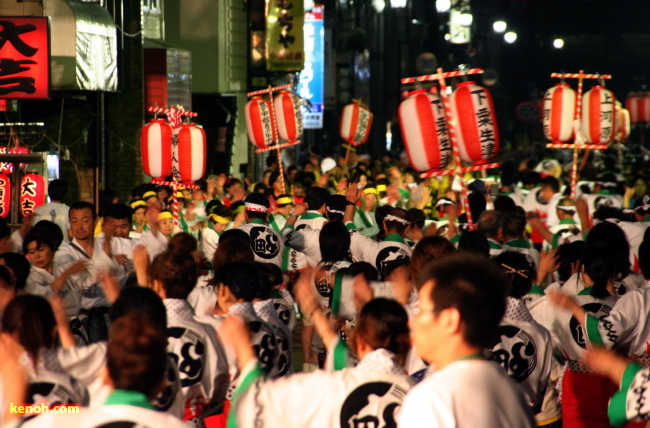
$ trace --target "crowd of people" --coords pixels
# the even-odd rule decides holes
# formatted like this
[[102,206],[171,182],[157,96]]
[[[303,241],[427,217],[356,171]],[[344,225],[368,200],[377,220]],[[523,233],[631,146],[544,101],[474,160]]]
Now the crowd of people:
[[[598,154],[584,166],[574,193],[564,165],[552,158],[523,162],[503,161],[499,169],[464,177],[469,192],[464,206],[460,178],[422,178],[399,159],[350,158],[350,162],[312,156],[282,173],[272,155],[259,183],[216,174],[178,190],[147,183],[133,189],[130,201],[119,202],[112,191],[102,191],[98,207],[82,200],[66,206],[67,183],[57,178],[48,185],[49,200],[13,231],[0,219],[0,383],[1,419],[6,426],[45,427],[77,426],[316,427],[578,427],[643,426],[650,417],[650,237],[650,193],[642,170],[617,165],[616,158]],[[78,413],[62,411],[70,405],[82,406]],[[17,403],[29,411],[15,412]]]

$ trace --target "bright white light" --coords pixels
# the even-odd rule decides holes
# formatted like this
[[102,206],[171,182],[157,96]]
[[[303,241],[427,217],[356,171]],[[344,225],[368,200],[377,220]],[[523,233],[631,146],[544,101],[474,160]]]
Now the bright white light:
[[373,8],[374,8],[377,13],[382,13],[385,7],[385,1],[383,0],[373,0],[372,3]]
[[504,34],[504,40],[508,43],[512,44],[513,43],[517,40],[517,34],[514,32],[508,32]]
[[502,33],[506,31],[507,27],[507,23],[504,21],[495,21],[493,24],[493,28],[494,32],[498,33]]
[[467,27],[471,26],[472,24],[473,19],[473,15],[469,13],[462,13],[459,18],[459,21],[460,25]]
[[451,35],[448,33],[446,33],[444,37],[445,39],[445,40],[449,41],[451,39]]
[[451,1],[449,0],[437,0],[436,3],[436,8],[439,13],[444,13],[449,11],[451,7]]
[[407,5],[408,0],[391,0],[391,7],[394,8],[405,8]]
[[553,40],[553,45],[556,49],[560,49],[563,48],[564,44],[564,40],[560,38]]

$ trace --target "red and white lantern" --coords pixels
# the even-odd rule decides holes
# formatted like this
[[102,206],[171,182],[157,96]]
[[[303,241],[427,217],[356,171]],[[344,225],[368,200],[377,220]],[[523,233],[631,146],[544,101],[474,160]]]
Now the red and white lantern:
[[300,107],[300,98],[292,92],[286,91],[281,91],[274,100],[275,113],[276,117],[278,133],[283,140],[294,141],[300,138],[303,133],[302,115]]
[[400,104],[398,111],[399,122],[402,136],[411,166],[417,171],[422,172],[446,168],[452,157],[452,148],[450,140],[443,101],[438,94],[430,94],[424,89],[413,91],[410,96]]
[[630,121],[630,114],[628,110],[624,108],[617,101],[616,116],[616,135],[617,140],[622,141],[627,139],[630,133],[631,122]]
[[543,128],[545,137],[554,142],[565,142],[574,139],[574,129],[573,124],[575,119],[576,105],[576,92],[567,84],[559,84],[547,90],[544,97],[543,112]]
[[143,168],[146,174],[158,180],[170,175],[172,171],[172,130],[171,126],[161,119],[154,119],[150,123],[145,125],[142,129],[140,140]]
[[45,200],[46,188],[44,178],[38,174],[28,173],[21,179],[20,194],[20,205],[22,216],[32,213],[34,209],[44,204]]
[[616,100],[614,94],[603,86],[595,86],[583,95],[582,106],[582,133],[586,141],[591,144],[600,144],[604,145],[608,144],[614,139],[615,133],[615,119],[616,111],[615,106]]
[[188,183],[201,179],[205,173],[206,163],[206,135],[204,130],[192,124],[183,124],[177,130],[177,143],[174,149],[174,166],[178,174],[178,179],[183,182]]
[[372,123],[373,115],[369,110],[356,103],[352,103],[345,106],[342,111],[341,115],[339,132],[342,139],[356,146],[363,144],[366,142],[369,136]]
[[457,144],[461,160],[478,164],[485,164],[499,152],[499,137],[496,117],[491,95],[486,89],[477,85],[471,81],[458,84],[457,89],[450,95],[450,104],[456,132]]
[[628,94],[626,101],[626,108],[629,112],[630,116],[630,120],[632,124],[641,123],[650,123],[650,97],[647,93],[641,92],[634,92]]
[[249,139],[252,143],[260,148],[264,148],[273,144],[277,138],[277,134],[275,117],[272,113],[271,102],[259,96],[254,96],[245,106],[245,116]]
[[11,198],[11,187],[10,178],[4,174],[0,174],[0,217],[6,218],[10,214]]

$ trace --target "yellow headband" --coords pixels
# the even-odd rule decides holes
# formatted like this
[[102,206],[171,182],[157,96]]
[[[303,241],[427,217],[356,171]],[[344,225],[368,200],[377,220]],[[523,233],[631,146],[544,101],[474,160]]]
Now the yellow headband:
[[233,211],[233,215],[237,214],[242,211],[245,210],[245,205],[241,205],[239,206],[234,210]]
[[146,202],[142,200],[138,200],[131,203],[130,206],[134,211],[138,209],[139,208],[146,208],[147,206]]
[[176,194],[177,198],[184,198],[184,196],[182,192],[178,191]]
[[277,200],[277,204],[280,205],[294,204],[292,198],[288,197],[282,197]]
[[379,192],[385,192],[387,188],[387,186],[383,184],[380,184],[376,186],[376,190]]
[[378,195],[378,190],[375,188],[367,188],[363,190],[364,195],[365,194],[369,194]]
[[157,193],[153,191],[149,191],[145,193],[144,192],[143,199],[147,200],[146,199],[153,196],[157,196]]
[[173,219],[172,213],[167,211],[161,211],[158,215],[157,221],[160,221],[166,219]]
[[226,224],[230,223],[230,219],[225,217],[220,216],[213,213],[209,215],[209,218],[218,223]]

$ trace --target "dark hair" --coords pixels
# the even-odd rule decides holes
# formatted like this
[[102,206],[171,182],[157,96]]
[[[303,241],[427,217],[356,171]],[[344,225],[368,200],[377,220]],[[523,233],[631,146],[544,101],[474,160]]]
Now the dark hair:
[[260,288],[265,287],[267,280],[261,271],[258,264],[254,262],[244,261],[239,261],[222,265],[215,273],[214,282],[217,286],[222,285],[228,288],[234,297],[249,302],[256,298]]
[[43,245],[48,246],[53,253],[57,250],[58,247],[55,247],[51,236],[45,229],[36,229],[32,228],[27,234],[24,239],[22,248],[24,254],[28,254],[29,250],[28,249],[30,243],[36,242],[38,248]]
[[522,183],[525,185],[531,185],[535,186],[541,182],[541,174],[535,171],[529,170],[522,175]]
[[527,222],[525,215],[517,212],[513,212],[505,215],[503,219],[502,229],[502,233],[504,240],[509,239],[519,239],[523,236]]
[[11,231],[4,218],[0,217],[0,239],[3,239],[11,236]]
[[421,273],[419,280],[420,286],[433,279],[435,285],[431,291],[430,298],[434,305],[433,313],[437,315],[445,309],[456,308],[460,314],[463,337],[467,343],[482,348],[490,348],[498,341],[498,326],[505,312],[507,291],[507,280],[491,260],[479,256],[467,254],[456,254],[440,260],[435,261]]
[[489,211],[484,211],[478,219],[476,225],[477,231],[478,231],[485,235],[486,238],[492,238],[496,237],[499,231],[503,225],[503,217],[501,213],[493,210],[487,210]]
[[207,193],[207,181],[203,179],[199,179],[194,182],[195,185],[199,187],[198,191],[199,190],[205,193],[206,191]]
[[478,192],[473,192],[468,195],[468,202],[470,207],[470,211],[473,218],[479,218],[482,213],[486,210],[486,200],[485,195]]
[[[268,209],[270,206],[270,204],[267,196],[259,193],[250,193],[245,199],[245,203],[251,203],[263,206]],[[246,210],[246,214],[251,218],[261,219],[262,220],[266,220],[267,216],[267,212],[262,212]]]
[[78,201],[71,205],[69,211],[69,218],[73,210],[76,210],[89,209],[91,213],[93,221],[94,219],[95,221],[97,214],[94,205],[88,202],[84,201]]
[[[111,189],[104,189],[99,192],[98,210],[99,216],[103,218],[105,209],[110,205],[113,204],[116,197],[116,193]],[[72,210],[72,206],[70,209]]]
[[630,247],[625,234],[619,226],[611,222],[605,221],[594,226],[589,232],[585,241],[586,247],[600,246],[602,248],[606,248],[605,253],[610,258],[615,259],[615,276],[617,280],[623,280],[630,272]]
[[[346,200],[345,196],[341,195],[330,195],[326,202],[326,210],[327,218],[331,221],[342,221],[346,207]],[[340,211],[341,213],[335,211]]]
[[351,241],[350,235],[345,225],[342,222],[335,221],[329,222],[324,225],[319,235],[319,245],[321,253],[322,262],[326,263],[333,263],[347,259]]
[[537,274],[535,267],[530,263],[524,254],[514,251],[505,251],[496,256],[494,260],[506,277],[510,286],[510,290],[509,295],[514,298],[520,299],[530,292],[532,286],[536,280]]
[[254,183],[252,195],[253,194],[258,193],[262,194],[263,193],[267,190],[268,186],[262,182],[260,182],[255,184]]
[[377,269],[371,264],[367,262],[355,262],[350,265],[347,269],[346,275],[350,276],[355,277],[360,274],[364,275],[367,282],[379,280],[379,273]]
[[155,280],[160,281],[165,291],[167,299],[186,299],[189,294],[196,284],[198,275],[198,267],[196,262],[192,256],[188,254],[178,254],[165,251],[154,258],[153,263],[149,266],[148,273],[149,281],[153,282]]
[[169,241],[166,251],[176,255],[190,255],[197,250],[198,247],[196,238],[190,234],[183,232],[175,234]]
[[259,263],[260,267],[265,275],[267,276],[271,283],[273,287],[277,286],[282,285],[284,280],[282,270],[280,267],[275,264],[271,263]]
[[207,203],[205,210],[208,215],[212,213],[216,213],[214,212],[221,207],[225,207],[225,205],[223,205],[219,199],[214,199]]
[[230,239],[239,239],[244,241],[250,246],[251,239],[249,234],[240,229],[228,229],[223,232],[219,238],[219,245],[224,243]]
[[410,340],[408,322],[408,315],[402,306],[394,300],[385,298],[376,298],[366,303],[361,310],[357,320],[357,324],[353,334],[360,338],[374,350],[379,349],[385,349],[395,354],[399,363],[403,364],[410,349]]
[[52,201],[61,201],[65,196],[67,194],[68,188],[66,181],[62,179],[55,179],[50,182],[48,186],[48,195]]
[[108,342],[107,353],[107,369],[115,389],[127,390],[141,392],[151,399],[158,391],[166,371],[167,361],[166,355],[167,339],[166,335],[161,331],[150,321],[145,318],[128,315],[118,319],[111,327],[111,337]]
[[311,187],[306,193],[304,201],[307,205],[309,210],[319,210],[326,202],[330,196],[329,190],[321,187]]
[[416,227],[420,229],[424,228],[426,217],[424,211],[417,208],[412,208],[407,211],[411,225]]
[[[618,208],[604,205],[599,205],[596,209],[593,214],[593,219],[598,221],[604,222],[609,219],[615,219],[621,221],[626,221],[625,216],[622,210]],[[609,201],[609,199],[606,200]]]
[[392,211],[393,207],[389,205],[382,205],[377,208],[375,212],[375,217],[376,221],[379,226],[379,231],[377,237],[378,240],[382,240],[385,236],[385,232],[383,227],[383,223],[386,216]]
[[260,287],[258,288],[254,297],[255,299],[266,300],[271,299],[273,295],[274,286],[276,285],[277,277],[277,272],[275,269],[279,270],[280,284],[282,283],[282,274],[281,270],[277,265],[270,263],[266,263],[256,262],[258,268],[262,274],[263,278],[261,282]]
[[493,202],[494,207],[494,211],[504,214],[506,214],[514,211],[516,204],[513,199],[508,196],[501,195],[496,198]]
[[126,288],[121,291],[116,301],[110,306],[108,315],[112,324],[120,318],[129,315],[144,318],[149,321],[162,331],[166,333],[167,323],[167,317],[165,307],[160,297],[150,288],[134,286]]
[[17,335],[19,343],[24,347],[36,368],[37,365],[40,348],[53,348],[55,345],[55,337],[52,333],[56,327],[56,321],[51,307],[48,301],[44,298],[40,296],[25,294],[27,295],[20,295],[12,299],[6,307],[2,316],[2,332]]
[[556,254],[560,265],[557,270],[561,282],[565,282],[572,276],[572,264],[581,263],[584,252],[585,245],[584,241],[574,241],[576,242],[566,243],[559,246]]
[[638,256],[638,261],[641,272],[646,280],[650,280],[650,241],[645,240],[639,245]]
[[220,205],[215,207],[214,208],[210,213],[220,216],[225,218],[232,219],[233,215],[231,209],[224,205]]
[[126,219],[131,226],[132,220],[133,211],[130,207],[125,204],[120,203],[116,203],[108,206],[104,211],[104,218],[108,217],[120,220]]
[[591,245],[587,244],[585,250],[582,262],[584,266],[585,272],[591,279],[594,283],[590,295],[600,299],[610,296],[607,286],[610,280],[615,280],[617,272],[616,266],[617,262],[616,258],[610,256],[611,247],[603,245]]
[[435,260],[454,254],[457,250],[452,243],[446,238],[439,236],[427,236],[418,242],[414,248],[411,257],[411,261],[410,265],[412,278],[417,279],[420,273],[425,266]]
[[32,229],[32,231],[35,230],[43,231],[48,234],[53,245],[53,250],[57,250],[63,241],[63,232],[61,228],[55,223],[51,221],[47,220],[42,220],[36,223]]
[[478,231],[467,231],[460,235],[458,243],[458,250],[461,252],[490,257],[490,246],[487,237],[482,233]]
[[558,179],[556,177],[552,176],[547,176],[542,179],[540,183],[541,187],[549,187],[554,193],[558,193],[560,190],[560,183]]
[[268,182],[269,186],[269,190],[271,187],[275,182],[276,181],[281,178],[281,173],[280,175],[279,171],[275,171],[270,174]]
[[11,252],[8,252],[0,254],[0,259],[4,261],[6,266],[12,270],[16,279],[15,288],[17,290],[24,290],[29,273],[31,268],[31,264],[25,256],[21,254]]
[[384,222],[386,226],[389,231],[393,231],[401,235],[403,235],[408,227],[410,226],[410,222],[408,213],[405,209],[399,208],[392,208],[387,215],[389,215],[405,220],[405,224],[399,221],[393,220],[386,220],[386,217],[384,217]]
[[[254,254],[250,246],[250,242],[234,237],[224,241],[221,239],[225,233],[220,238],[219,244],[214,254],[212,262],[214,272],[222,266],[229,263],[237,261],[243,261],[254,262]],[[211,285],[217,285],[213,280]]]

